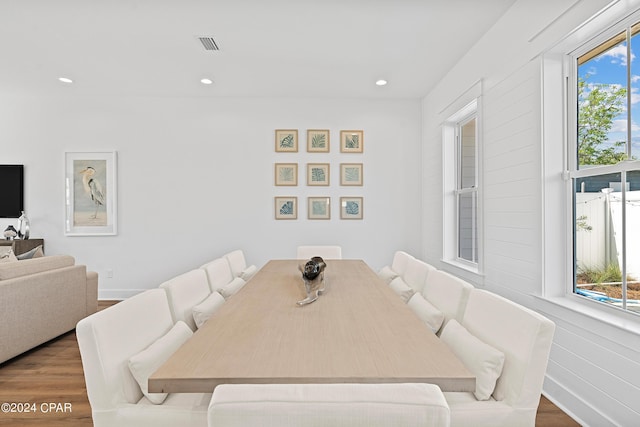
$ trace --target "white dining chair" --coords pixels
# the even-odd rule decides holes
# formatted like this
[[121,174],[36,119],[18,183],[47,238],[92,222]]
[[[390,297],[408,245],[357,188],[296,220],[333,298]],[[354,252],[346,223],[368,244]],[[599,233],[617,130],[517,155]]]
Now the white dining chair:
[[[174,325],[166,292],[156,288],[141,293],[83,319],[77,324],[76,332],[82,363],[88,398],[91,407],[93,427],[131,427],[152,426],[156,427],[207,426],[207,409],[211,399],[211,393],[172,393],[167,395],[162,403],[154,402],[143,391],[129,364],[132,359],[143,354],[149,357],[151,349],[157,349],[160,343],[166,344],[168,338],[172,340],[176,337],[172,332],[178,325]],[[182,332],[188,328],[183,323]]]
[[321,426],[344,427],[393,427],[397,426],[414,427],[422,426],[445,427],[450,425],[450,414],[448,405],[439,387],[433,384],[419,383],[385,383],[373,384],[351,383],[336,383],[332,384],[225,384],[216,386],[208,411],[208,427],[312,427]]
[[238,277],[244,279],[242,280],[248,281],[257,271],[256,265],[248,265],[245,258],[244,253],[241,249],[237,249],[228,253],[223,256],[228,262],[234,277]]
[[342,259],[342,252],[340,246],[332,245],[312,245],[304,246],[297,246],[297,260],[307,260],[315,256],[319,256],[326,260],[337,259]]
[[179,275],[161,284],[160,288],[166,292],[168,299],[174,322],[183,321],[194,331],[198,328],[194,320],[192,311],[193,307],[205,300],[211,293],[206,271],[202,269],[195,269]]

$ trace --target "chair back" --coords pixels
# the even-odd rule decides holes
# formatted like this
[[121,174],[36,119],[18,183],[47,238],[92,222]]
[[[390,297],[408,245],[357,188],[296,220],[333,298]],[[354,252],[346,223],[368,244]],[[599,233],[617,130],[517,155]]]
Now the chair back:
[[444,314],[444,325],[449,320],[453,318],[461,322],[470,292],[474,288],[471,284],[457,277],[443,271],[434,269],[427,276],[424,288],[422,292],[424,298]]
[[406,267],[402,276],[406,284],[408,285],[417,292],[422,292],[425,286],[428,274],[436,268],[420,260],[413,257],[407,261]]
[[448,405],[439,387],[433,384],[420,383],[378,384],[224,384],[216,387],[208,411],[208,427],[314,427],[321,426],[344,427],[391,427],[399,426],[416,427],[420,426],[445,427],[450,424],[450,413]]
[[218,258],[200,267],[201,269],[205,270],[210,288],[211,291],[214,292],[230,283],[234,278],[229,262],[224,258]]
[[297,246],[297,260],[306,260],[310,259],[315,256],[319,256],[326,260],[337,259],[342,259],[342,254],[340,246],[330,245],[318,245],[314,246]]
[[396,251],[392,260],[391,269],[397,274],[402,276],[406,269],[410,260],[415,258],[406,252],[402,251]]
[[143,396],[139,386],[129,369],[128,361],[131,356],[139,353],[168,332],[174,325],[165,291],[161,289],[151,289],[80,320],[75,328],[84,372],[88,398],[93,412],[107,412],[115,409],[116,405],[123,403],[136,404]]
[[540,397],[555,328],[555,324],[545,317],[527,308],[493,293],[484,290],[474,289],[470,292],[462,324],[469,332],[485,343],[505,353],[505,361],[503,371],[497,382],[493,395],[496,400],[505,400],[509,405],[520,408],[537,408]]
[[161,284],[160,288],[166,291],[174,323],[182,319],[194,332],[197,328],[194,320],[192,311],[193,307],[203,301],[206,297],[210,295],[211,291],[205,270],[201,269],[195,269],[175,277]]
[[224,257],[228,262],[232,271],[234,277],[240,277],[243,272],[247,267],[246,259],[242,250],[238,249],[230,252],[224,255]]

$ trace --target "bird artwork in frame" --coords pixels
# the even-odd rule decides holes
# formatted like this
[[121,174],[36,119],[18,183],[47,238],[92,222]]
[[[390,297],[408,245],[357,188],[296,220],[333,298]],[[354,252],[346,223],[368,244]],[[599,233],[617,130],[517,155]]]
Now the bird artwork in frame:
[[68,152],[65,159],[66,163],[66,202],[65,235],[116,235],[116,152],[92,153]]

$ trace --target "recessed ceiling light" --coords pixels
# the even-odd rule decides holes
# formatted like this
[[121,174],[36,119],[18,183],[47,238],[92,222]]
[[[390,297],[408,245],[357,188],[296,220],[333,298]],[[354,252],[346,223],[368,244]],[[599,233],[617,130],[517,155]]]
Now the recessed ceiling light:
[[200,80],[202,84],[209,85],[213,83],[212,79],[204,78]]
[[60,77],[57,79],[61,82],[66,83],[73,83],[73,80],[69,78],[65,77]]
[[388,83],[387,80],[381,79],[378,80],[374,83],[379,86],[383,86],[387,84]]

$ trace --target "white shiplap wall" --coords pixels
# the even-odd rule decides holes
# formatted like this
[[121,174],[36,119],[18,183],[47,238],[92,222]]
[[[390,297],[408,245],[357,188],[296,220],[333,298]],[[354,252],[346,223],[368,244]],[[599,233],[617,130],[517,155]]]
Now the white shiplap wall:
[[539,293],[541,278],[541,256],[540,245],[541,223],[540,218],[541,192],[539,175],[541,166],[540,151],[540,71],[540,67],[535,62],[531,62],[503,81],[485,91],[483,103],[483,119],[484,213],[485,285],[497,288],[506,287],[508,291],[524,293]]
[[[596,310],[576,309],[544,296],[563,294],[564,281],[563,262],[551,262],[543,247],[545,230],[559,230],[557,226],[546,221],[561,222],[567,206],[556,198],[544,208],[545,192],[551,180],[560,180],[562,174],[545,170],[544,155],[550,152],[548,144],[562,144],[562,138],[549,138],[543,131],[544,98],[543,93],[542,55],[556,43],[599,11],[607,2],[590,1],[553,3],[560,9],[552,12],[531,1],[520,0],[474,47],[423,101],[423,257],[428,262],[540,312],[556,322],[556,330],[544,387],[545,394],[582,424],[590,426],[640,426],[640,320],[636,318],[623,319],[614,324],[603,321]],[[481,85],[481,149],[484,251],[482,275],[470,274],[442,262],[442,167],[436,164],[442,157],[442,124],[455,104],[463,105],[476,83]],[[563,249],[552,252],[560,259],[567,254]],[[563,248],[564,236],[560,236],[558,248]]]

